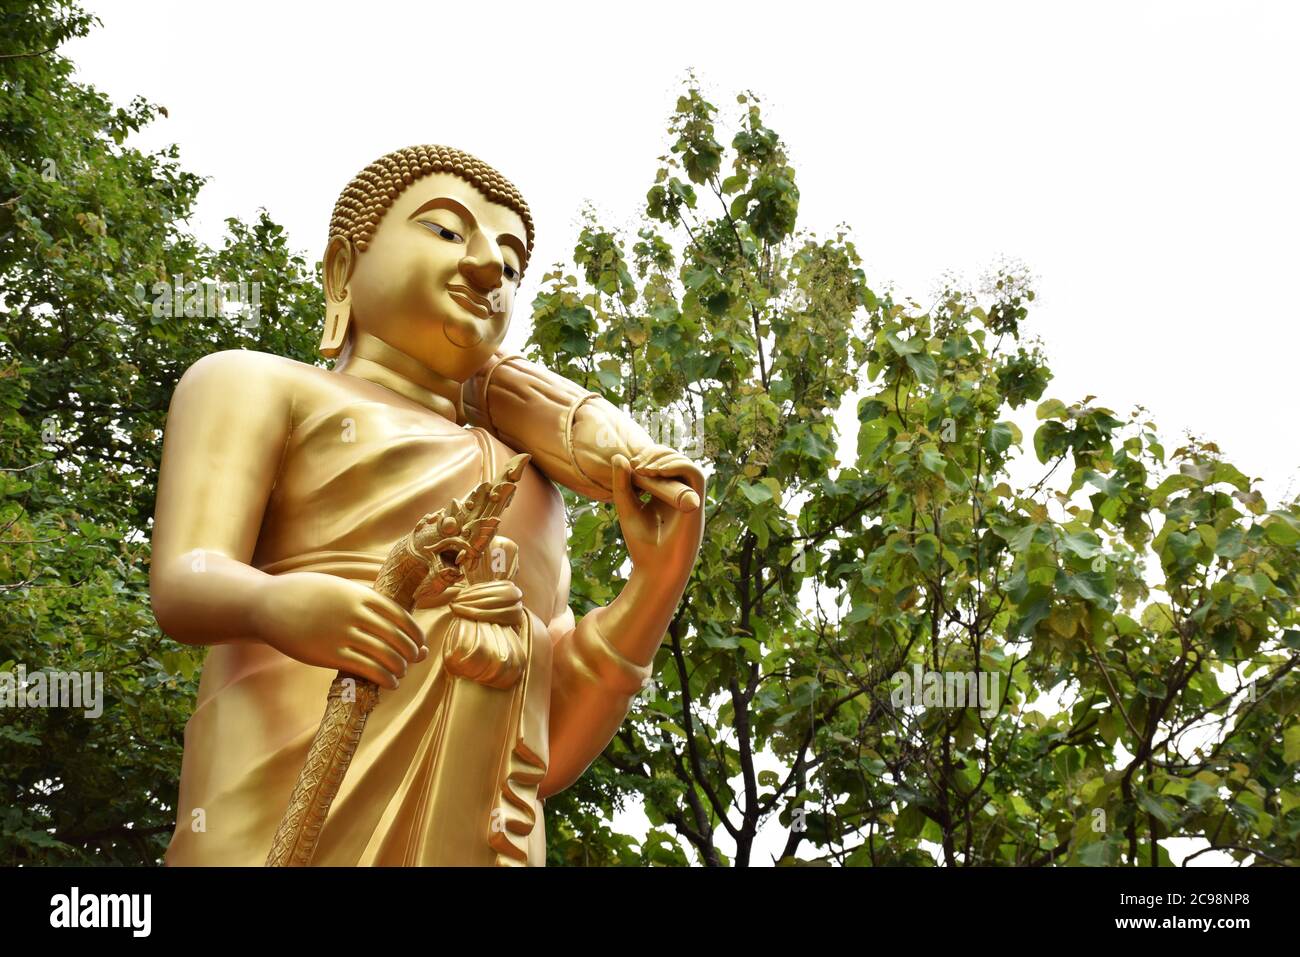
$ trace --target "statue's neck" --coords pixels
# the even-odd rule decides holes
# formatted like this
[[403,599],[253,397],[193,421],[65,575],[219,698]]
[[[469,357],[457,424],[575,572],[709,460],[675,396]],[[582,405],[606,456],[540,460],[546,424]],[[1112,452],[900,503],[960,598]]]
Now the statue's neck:
[[359,329],[354,329],[345,355],[335,367],[335,371],[371,381],[405,397],[460,425],[466,422],[462,399],[462,383],[437,374],[412,357],[398,350],[382,340]]

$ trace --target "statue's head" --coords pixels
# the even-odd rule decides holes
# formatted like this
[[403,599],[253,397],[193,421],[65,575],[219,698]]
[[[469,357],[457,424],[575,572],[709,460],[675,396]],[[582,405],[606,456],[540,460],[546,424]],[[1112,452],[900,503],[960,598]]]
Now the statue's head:
[[464,382],[487,362],[506,335],[518,287],[534,243],[532,215],[518,190],[495,170],[469,154],[444,146],[417,146],[390,153],[364,168],[343,191],[334,209],[323,266],[327,316],[320,349],[328,357],[339,356],[356,328],[375,336],[441,375]]

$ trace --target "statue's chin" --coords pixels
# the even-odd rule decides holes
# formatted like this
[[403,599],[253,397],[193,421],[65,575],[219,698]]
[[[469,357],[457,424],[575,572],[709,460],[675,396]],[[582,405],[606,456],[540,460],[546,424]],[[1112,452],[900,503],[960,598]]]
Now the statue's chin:
[[463,348],[472,348],[480,344],[483,339],[483,333],[476,323],[447,322],[444,326],[444,333],[453,345]]

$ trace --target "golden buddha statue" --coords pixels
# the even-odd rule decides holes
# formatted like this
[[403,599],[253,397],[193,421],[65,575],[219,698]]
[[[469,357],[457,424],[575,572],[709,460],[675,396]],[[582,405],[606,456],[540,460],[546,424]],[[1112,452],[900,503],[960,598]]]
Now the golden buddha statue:
[[[167,422],[154,525],[151,588],[154,612],[164,632],[182,643],[209,646],[185,741],[176,828],[165,858],[168,865],[262,865],[317,728],[336,670],[375,683],[383,690],[321,830],[312,863],[322,865],[544,865],[543,800],[573,783],[608,744],[647,677],[699,552],[703,526],[704,477],[695,463],[651,438],[610,402],[533,363],[500,350],[534,241],[532,216],[516,188],[480,160],[449,147],[401,149],[371,164],[345,189],[335,208],[323,268],[327,313],[321,350],[337,360],[332,371],[248,350],[215,353],[194,364],[177,385]],[[480,580],[467,579],[434,602],[408,610],[371,587],[390,549],[426,515],[466,496],[520,451],[531,456],[498,529],[507,558]],[[553,482],[615,505],[632,569],[617,598],[576,622],[568,604],[570,573],[563,499]],[[454,627],[469,620],[493,625],[478,631]]]

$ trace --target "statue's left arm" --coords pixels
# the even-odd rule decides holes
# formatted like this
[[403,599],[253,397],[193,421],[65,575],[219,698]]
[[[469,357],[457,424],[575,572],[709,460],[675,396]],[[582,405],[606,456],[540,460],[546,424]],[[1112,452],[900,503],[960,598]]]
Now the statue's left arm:
[[[632,700],[651,675],[654,657],[676,613],[702,541],[704,507],[682,513],[656,498],[643,505],[631,482],[631,463],[616,455],[611,489],[633,569],[619,595],[607,606],[594,609],[576,623],[568,606],[569,568],[565,561],[560,583],[560,611],[548,628],[554,643],[551,692],[548,769],[537,793],[543,798],[570,786],[606,747],[629,712]],[[695,463],[670,450],[637,470],[657,477],[675,477],[690,485],[704,502],[704,476]]]
[[663,449],[635,420],[603,397],[516,353],[497,350],[490,361],[463,386],[463,406],[467,423],[483,428],[514,450],[531,454],[533,464],[554,482],[594,501],[611,501],[613,492],[608,480],[614,455],[621,454],[634,463]]

